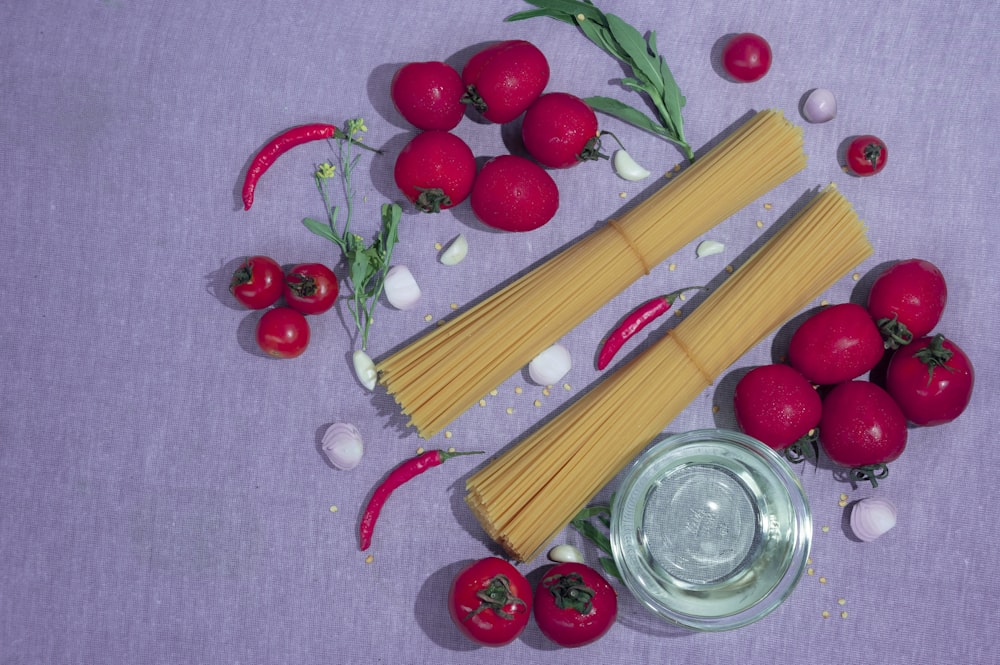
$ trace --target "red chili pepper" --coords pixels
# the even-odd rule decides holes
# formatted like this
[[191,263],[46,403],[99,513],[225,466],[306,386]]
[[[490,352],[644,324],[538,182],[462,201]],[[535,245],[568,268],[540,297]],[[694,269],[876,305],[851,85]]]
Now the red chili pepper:
[[603,370],[610,362],[624,344],[628,340],[654,320],[667,312],[680,294],[687,290],[705,288],[703,287],[688,287],[648,301],[631,312],[605,341],[599,354],[597,366],[599,370]]
[[[280,156],[292,148],[307,142],[331,138],[344,139],[348,138],[344,132],[333,125],[322,123],[315,123],[295,127],[285,131],[269,142],[255,155],[247,172],[241,194],[246,211],[253,205],[255,188],[260,178]],[[381,152],[359,142],[354,143],[359,146],[377,153]]]
[[376,488],[363,514],[360,525],[360,548],[363,552],[370,547],[372,536],[376,522],[384,505],[393,491],[415,477],[453,457],[462,455],[483,454],[483,451],[465,452],[450,452],[439,450],[431,450],[405,461],[395,468],[388,476],[383,483]]

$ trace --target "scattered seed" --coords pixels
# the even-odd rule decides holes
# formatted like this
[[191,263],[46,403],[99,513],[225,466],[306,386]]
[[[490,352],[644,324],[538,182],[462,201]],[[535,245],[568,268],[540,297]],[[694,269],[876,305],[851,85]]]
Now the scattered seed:
[[422,447],[418,447],[416,450],[416,454],[419,455],[424,453],[425,451],[426,450]]
[[434,245],[435,250],[441,250],[443,247],[442,243],[438,242],[437,241]]
[[764,209],[765,209],[769,210],[773,208],[773,205],[770,203],[764,203],[763,205]]
[[847,494],[845,493],[841,493],[840,496],[840,500],[845,501],[849,498]]
[[807,560],[807,564],[811,565],[813,562],[811,557],[808,557]]
[[840,614],[841,618],[844,619],[848,618],[848,612],[846,611],[842,611]]
[[374,555],[370,554],[365,558],[365,564],[369,564],[373,563],[374,559]]
[[841,598],[837,600],[838,604],[842,606],[846,605],[846,599],[842,598]]
[[449,453],[455,453],[456,451],[457,450],[453,447],[449,447],[448,450]]
[[821,530],[822,530],[823,533],[827,533],[830,531],[830,527],[828,525],[824,525]]
[[445,438],[450,439],[453,437],[453,433],[450,431],[446,431],[445,434]]
[[545,396],[549,396],[551,393],[550,388],[547,387],[542,390],[542,394]]
[[586,20],[586,16],[583,14],[581,13],[577,15],[576,18],[579,21],[584,21]]
[[566,391],[570,391],[572,388],[570,384],[569,383],[565,383],[564,382],[563,387]]
[[512,415],[514,413],[514,409],[513,407],[509,407],[505,410],[508,415]]
[[764,227],[764,222],[761,220],[757,220],[756,223],[757,228],[759,228],[759,229]]
[[842,500],[838,501],[838,506],[841,507],[846,507],[847,503],[847,501],[845,500]]
[[830,616],[830,612],[826,610],[825,609],[822,613],[822,617],[825,619],[829,618]]
[[429,313],[424,316],[424,320],[427,322],[429,322],[433,320],[433,318],[434,318],[432,314]]
[[627,198],[627,193],[623,191],[619,193],[619,197],[623,199],[626,198]]
[[673,167],[673,172],[679,172],[681,169],[681,164],[679,163]]
[[490,395],[493,396],[497,396],[498,394],[498,390],[496,389],[494,389],[490,391]]
[[535,407],[540,407],[542,406],[542,402],[540,400],[536,399],[533,403]]
[[682,316],[682,310],[678,308],[674,310],[674,316],[678,317]]
[[456,303],[452,303],[449,307],[453,310],[457,310],[459,307],[460,306]]
[[734,272],[734,267],[731,265],[727,265],[725,269],[726,272],[731,274],[732,273]]
[[810,567],[810,568],[807,569],[807,575],[812,576],[814,575],[814,569]]
[[479,402],[479,406],[481,407],[485,407],[487,403],[485,399],[481,399]]
[[329,510],[331,513],[335,513],[339,510],[337,506],[335,505],[331,505],[329,509]]
[[523,388],[519,386],[516,386],[514,390],[515,394],[522,394],[523,392]]
[[852,280],[855,281],[859,281],[860,279],[860,274],[856,272],[852,276]]
[[713,405],[712,408],[712,412],[714,413],[718,413],[720,409],[721,408],[717,405]]
[[675,263],[670,263],[668,268],[670,272],[671,271],[675,271],[677,266],[676,265]]
[[827,583],[827,579],[825,577],[821,576],[818,581],[819,581],[820,584],[825,584]]

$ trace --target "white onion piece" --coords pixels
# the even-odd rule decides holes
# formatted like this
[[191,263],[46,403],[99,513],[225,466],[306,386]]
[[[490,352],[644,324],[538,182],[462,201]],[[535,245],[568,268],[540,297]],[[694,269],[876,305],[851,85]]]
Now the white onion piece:
[[559,344],[555,344],[542,352],[531,361],[528,368],[530,378],[539,385],[552,385],[561,380],[570,370],[572,366],[572,362],[569,350]]
[[584,563],[584,559],[580,550],[573,546],[568,544],[562,544],[552,548],[548,554],[548,557],[552,562],[563,563],[569,562],[574,563]]
[[834,118],[837,113],[837,104],[836,99],[832,91],[822,88],[818,88],[809,93],[803,105],[803,115],[805,119],[812,123],[824,123]]
[[705,240],[699,244],[696,250],[697,257],[700,258],[721,253],[725,250],[725,245],[720,242],[712,240]]
[[450,266],[458,264],[466,257],[468,250],[468,243],[466,237],[461,233],[455,237],[441,255],[440,260],[442,264]]
[[392,266],[386,274],[384,282],[384,292],[387,299],[392,306],[402,310],[412,309],[421,298],[421,291],[415,279],[409,269],[402,265]]
[[337,468],[343,470],[351,470],[359,464],[363,455],[363,442],[359,431],[353,424],[338,422],[330,426],[324,434],[322,441],[322,450],[332,464]]
[[356,350],[353,355],[353,362],[354,370],[359,380],[366,389],[370,391],[374,389],[377,382],[377,371],[374,363],[368,354],[360,350]]
[[650,172],[637,163],[624,149],[620,149],[614,152],[613,161],[613,166],[618,176],[629,181],[637,181],[642,180],[650,176]]
[[873,541],[894,527],[897,520],[897,511],[895,505],[887,499],[879,498],[869,498],[860,501],[852,508],[850,519],[851,528],[855,536],[866,542]]

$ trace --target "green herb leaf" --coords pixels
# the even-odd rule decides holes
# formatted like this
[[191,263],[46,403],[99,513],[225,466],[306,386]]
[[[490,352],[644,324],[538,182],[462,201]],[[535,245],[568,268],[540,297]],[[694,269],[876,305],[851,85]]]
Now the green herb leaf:
[[665,128],[651,119],[644,113],[614,98],[596,96],[583,99],[589,105],[596,111],[616,117],[623,121],[673,141]]
[[310,218],[306,218],[302,220],[304,225],[312,232],[317,235],[326,239],[339,243],[339,238],[333,232],[328,224],[321,223],[317,220]]

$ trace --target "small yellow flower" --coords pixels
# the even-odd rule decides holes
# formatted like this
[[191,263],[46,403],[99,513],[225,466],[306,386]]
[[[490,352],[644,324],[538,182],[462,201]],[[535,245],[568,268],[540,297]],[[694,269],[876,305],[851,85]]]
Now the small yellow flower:
[[325,179],[329,179],[334,177],[335,173],[335,166],[327,162],[323,162],[325,163],[320,164],[315,173],[318,178]]
[[347,122],[348,128],[349,133],[352,135],[365,132],[368,130],[362,118],[355,118],[357,119],[352,119]]

